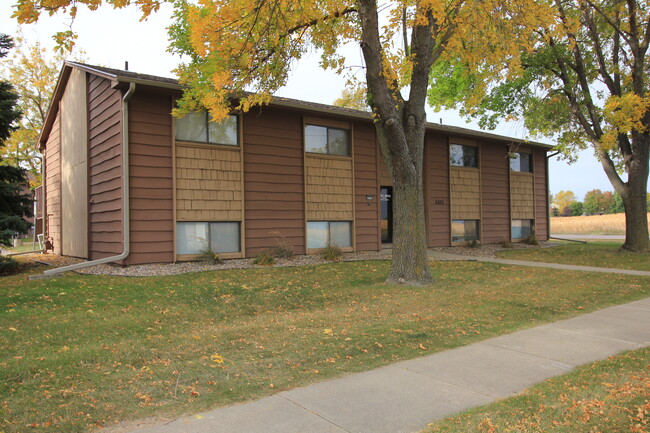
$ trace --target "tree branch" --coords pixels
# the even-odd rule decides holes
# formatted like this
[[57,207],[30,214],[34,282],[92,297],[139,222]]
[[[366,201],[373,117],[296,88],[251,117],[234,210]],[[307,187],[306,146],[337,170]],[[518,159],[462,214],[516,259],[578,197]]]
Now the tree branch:
[[631,44],[628,38],[629,34],[623,30],[613,21],[611,19],[600,7],[590,0],[584,0],[601,15],[614,30],[618,34],[627,42],[625,43]]

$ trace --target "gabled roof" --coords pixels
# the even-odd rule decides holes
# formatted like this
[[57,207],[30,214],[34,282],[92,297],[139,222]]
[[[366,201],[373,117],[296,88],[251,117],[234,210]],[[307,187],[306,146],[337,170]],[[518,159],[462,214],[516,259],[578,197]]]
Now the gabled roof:
[[[58,110],[58,103],[64,90],[72,68],[76,68],[103,77],[112,81],[115,88],[121,83],[132,83],[181,91],[185,88],[175,79],[98,66],[66,61],[63,66],[39,140],[41,150],[52,126]],[[275,96],[269,105],[304,110],[325,114],[336,115],[372,121],[371,113],[359,110]],[[539,142],[524,140],[483,131],[449,125],[427,122],[426,126],[428,130],[441,132],[449,134],[529,145],[546,149],[552,149],[553,145]]]

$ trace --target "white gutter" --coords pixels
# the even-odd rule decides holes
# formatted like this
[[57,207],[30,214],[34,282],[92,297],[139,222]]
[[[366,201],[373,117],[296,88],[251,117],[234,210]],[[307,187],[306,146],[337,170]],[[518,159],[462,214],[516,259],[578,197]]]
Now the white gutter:
[[136,84],[131,82],[128,90],[122,99],[122,131],[123,141],[122,156],[123,178],[123,252],[118,255],[57,268],[44,271],[43,275],[50,276],[59,275],[64,272],[71,271],[102,264],[126,259],[130,252],[130,204],[129,181],[129,152],[128,103],[136,88]]

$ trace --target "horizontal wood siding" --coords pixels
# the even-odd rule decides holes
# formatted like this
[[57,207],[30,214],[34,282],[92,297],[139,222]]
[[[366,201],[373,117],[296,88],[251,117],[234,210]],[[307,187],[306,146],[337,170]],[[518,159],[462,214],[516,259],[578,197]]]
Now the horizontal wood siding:
[[538,240],[548,240],[549,236],[548,227],[549,229],[548,214],[548,195],[546,179],[546,166],[547,162],[545,150],[537,149],[533,152],[533,159],[535,190],[535,224],[536,236]]
[[127,264],[170,262],[174,261],[174,240],[173,189],[172,178],[173,172],[171,99],[169,95],[136,91],[129,102],[130,172],[131,252],[127,260]]
[[451,211],[453,220],[481,220],[481,200],[480,196],[481,192],[480,171],[477,169],[469,168],[451,167],[451,174],[450,178],[451,190]]
[[93,260],[120,254],[123,250],[123,204],[121,106],[121,91],[111,88],[110,81],[95,75],[89,75],[88,84],[89,144],[88,158],[89,182],[89,257]]
[[448,143],[447,137],[429,132],[425,139],[425,153],[427,172],[424,173],[424,181],[428,184],[425,190],[427,194],[425,202],[428,207],[427,235],[429,247],[444,246],[450,246],[450,219],[449,172],[450,168],[449,164]]
[[392,178],[388,169],[387,163],[386,163],[384,158],[380,147],[377,142],[377,151],[379,163],[379,182],[380,186],[393,186]]
[[53,253],[58,254],[62,254],[61,245],[61,183],[60,120],[60,114],[58,114],[54,122],[46,143],[45,156],[45,187],[46,209],[46,227],[47,233],[46,238],[50,240],[53,246]]
[[[358,251],[377,250],[381,249],[378,214],[379,196],[379,186],[377,182],[377,146],[374,125],[357,122],[354,125],[354,152],[355,158],[354,165],[355,187],[355,226],[354,230],[356,241],[356,247]],[[367,196],[373,196],[372,200],[367,200]]]
[[508,150],[506,144],[493,142],[483,142],[481,148],[482,210],[482,243],[494,243],[510,239],[509,181],[509,169]]
[[257,109],[244,114],[243,124],[245,224],[246,256],[253,257],[263,249],[275,246],[280,238],[284,238],[297,254],[305,254],[305,220],[304,197],[303,156],[303,121],[301,112],[278,109],[265,109],[261,115]]
[[338,220],[353,221],[353,167],[351,158],[346,159],[317,156],[306,154],[305,159],[306,217],[308,221],[333,221]]
[[178,143],[176,149],[176,185],[177,221],[241,221],[243,212],[242,205],[242,190],[241,153],[239,149],[227,149],[215,146],[210,147],[186,145]]
[[510,187],[511,197],[511,207],[512,211],[511,215],[513,220],[531,220],[535,218],[534,209],[534,195],[533,190],[534,178],[532,173],[517,172],[511,171],[510,175],[511,189]]

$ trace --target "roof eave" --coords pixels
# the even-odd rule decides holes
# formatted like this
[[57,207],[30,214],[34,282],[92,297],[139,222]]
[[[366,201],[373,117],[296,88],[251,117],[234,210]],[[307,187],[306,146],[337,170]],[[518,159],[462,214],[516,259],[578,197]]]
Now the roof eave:
[[48,107],[42,129],[38,137],[37,142],[39,151],[43,151],[55,120],[58,113],[59,106],[59,102],[62,96],[72,69],[68,62],[65,62],[59,74],[59,77],[51,98],[49,107]]

